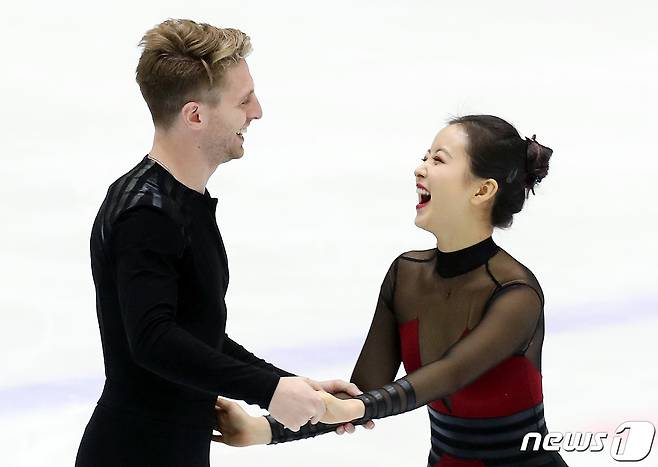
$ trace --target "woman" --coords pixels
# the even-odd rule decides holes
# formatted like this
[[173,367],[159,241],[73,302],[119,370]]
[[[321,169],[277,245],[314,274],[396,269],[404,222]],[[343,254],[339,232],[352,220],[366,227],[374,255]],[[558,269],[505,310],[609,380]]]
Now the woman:
[[[433,440],[428,462],[432,466],[566,466],[557,452],[520,450],[524,436],[530,432],[547,433],[542,404],[541,357],[544,329],[542,289],[531,271],[495,244],[491,236],[494,227],[509,227],[535,185],[546,175],[552,150],[520,135],[512,125],[495,116],[477,115],[454,119],[438,133],[415,173],[418,196],[416,225],[436,235],[437,249],[406,252],[394,260],[383,281],[372,325],[350,380],[366,392],[352,399],[340,400],[325,394],[327,413],[319,425],[307,424],[297,433],[285,429],[270,417],[249,417],[236,404],[218,400],[218,425],[223,434],[215,439],[230,445],[265,444],[304,438],[335,429],[330,424],[353,420],[357,423],[402,413],[427,404]],[[408,375],[393,382],[401,360]]]

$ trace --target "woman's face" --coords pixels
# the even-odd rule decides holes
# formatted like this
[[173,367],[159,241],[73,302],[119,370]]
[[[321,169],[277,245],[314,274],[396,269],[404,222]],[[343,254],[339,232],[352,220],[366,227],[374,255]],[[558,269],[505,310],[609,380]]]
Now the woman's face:
[[444,127],[435,137],[430,148],[424,156],[421,163],[414,172],[416,178],[417,190],[419,202],[416,208],[415,224],[420,228],[436,233],[442,226],[451,225],[469,213],[470,200],[478,190],[477,180],[472,175],[470,170],[469,157],[466,151],[468,140],[467,134],[461,125],[455,124]]

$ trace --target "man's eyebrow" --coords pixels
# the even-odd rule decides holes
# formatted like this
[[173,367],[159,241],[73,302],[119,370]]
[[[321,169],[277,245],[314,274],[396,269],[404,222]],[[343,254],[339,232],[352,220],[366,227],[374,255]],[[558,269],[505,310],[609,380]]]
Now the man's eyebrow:
[[240,99],[243,100],[252,95],[253,93],[254,95],[254,89],[252,88],[246,94],[242,95],[244,96]]

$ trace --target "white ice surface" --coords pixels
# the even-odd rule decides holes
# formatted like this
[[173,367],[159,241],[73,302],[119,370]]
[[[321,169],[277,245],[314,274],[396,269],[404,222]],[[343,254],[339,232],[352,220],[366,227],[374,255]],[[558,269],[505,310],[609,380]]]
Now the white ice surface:
[[[146,2],[14,2],[3,8],[0,29],[2,42],[0,152],[0,466],[70,466],[102,382],[103,370],[88,252],[90,225],[110,182],[136,164],[150,148],[153,126],[134,79],[140,34],[166,17],[182,17],[243,29],[251,35],[255,50],[248,59],[265,116],[248,130],[244,159],[220,166],[207,187],[219,199],[218,219],[231,261],[228,332],[247,347],[285,367],[317,378],[348,377],[370,320],[380,282],[391,260],[403,250],[433,247],[432,237],[413,226],[415,199],[413,169],[446,119],[453,114],[490,113],[502,116],[555,150],[550,173],[509,231],[494,233],[495,240],[535,272],[545,290],[548,329],[542,358],[547,425],[553,431],[611,431],[624,420],[649,420],[658,426],[658,374],[655,363],[658,329],[656,159],[658,56],[657,8],[653,2],[484,2],[288,2]],[[427,414],[421,410],[379,422],[376,430],[342,438],[332,435],[284,446],[234,449],[214,445],[211,465],[332,465],[425,466],[429,440]],[[616,465],[605,453],[563,454],[570,466]],[[639,466],[658,466],[657,446]]]

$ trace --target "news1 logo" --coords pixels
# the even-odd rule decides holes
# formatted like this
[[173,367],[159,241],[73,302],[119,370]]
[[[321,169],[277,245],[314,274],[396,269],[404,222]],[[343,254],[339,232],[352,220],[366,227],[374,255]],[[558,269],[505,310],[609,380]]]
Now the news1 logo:
[[[647,421],[628,421],[618,425],[610,447],[610,456],[617,461],[627,461],[636,462],[645,459],[651,451],[656,430],[653,424]],[[580,432],[571,433],[549,432],[542,438],[542,434],[532,431],[524,436],[521,447],[521,451],[527,451],[531,440],[534,440],[532,451],[538,451],[540,446],[546,451],[558,451],[562,449],[567,452],[580,451],[601,452],[605,447],[604,442],[608,437],[608,433],[602,432],[593,433],[589,432],[584,433]],[[625,442],[622,435],[627,431]]]

